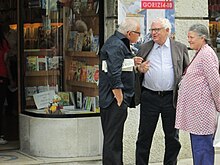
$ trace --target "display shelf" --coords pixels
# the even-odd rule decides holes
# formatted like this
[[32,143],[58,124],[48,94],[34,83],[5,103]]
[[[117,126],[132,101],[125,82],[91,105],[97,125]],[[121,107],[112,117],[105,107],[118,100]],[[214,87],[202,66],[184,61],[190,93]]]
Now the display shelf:
[[99,17],[99,15],[95,13],[91,13],[90,11],[90,14],[86,13],[87,14],[76,15],[76,17]]
[[15,11],[18,9],[16,8],[0,8],[0,12],[4,12]]
[[75,81],[67,80],[67,84],[73,86],[83,87],[88,88],[92,88],[97,89],[98,87],[96,83],[92,83],[80,81]]
[[[24,26],[25,28],[30,27],[35,27],[36,28],[44,26],[42,25],[44,24],[40,22],[43,20],[38,20],[40,21],[34,21],[33,23],[31,22],[24,23]],[[52,21],[51,26],[61,27],[63,24],[62,22],[53,22]]]
[[28,56],[33,55],[31,56],[36,56],[40,55],[43,56],[47,56],[49,54],[53,53],[53,50],[51,49],[26,49],[25,48],[24,53],[28,54]]
[[51,70],[47,71],[27,71],[25,75],[29,77],[36,76],[60,76],[60,71],[58,70]]
[[[92,114],[97,113],[99,112],[95,112],[81,109],[75,109],[69,110],[61,109],[62,114]],[[26,109],[27,113],[28,112],[39,114],[47,114],[45,110],[46,109],[38,109],[40,110],[36,109]]]
[[67,56],[73,57],[88,58],[98,58],[97,54],[95,53],[97,52],[85,51],[75,51],[67,50],[66,53]]

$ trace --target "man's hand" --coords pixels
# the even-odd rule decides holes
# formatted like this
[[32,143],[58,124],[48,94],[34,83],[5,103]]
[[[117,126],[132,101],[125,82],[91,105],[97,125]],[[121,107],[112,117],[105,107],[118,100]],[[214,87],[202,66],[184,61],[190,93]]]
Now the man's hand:
[[123,101],[123,94],[121,89],[113,89],[112,91],[117,101],[117,105],[120,106],[121,106],[121,105]]
[[144,62],[137,66],[137,70],[142,73],[146,73],[149,69],[150,65],[150,62],[148,61],[144,61]]
[[144,58],[140,57],[137,56],[133,58],[134,60],[134,64],[136,65],[140,65],[142,63],[143,59]]

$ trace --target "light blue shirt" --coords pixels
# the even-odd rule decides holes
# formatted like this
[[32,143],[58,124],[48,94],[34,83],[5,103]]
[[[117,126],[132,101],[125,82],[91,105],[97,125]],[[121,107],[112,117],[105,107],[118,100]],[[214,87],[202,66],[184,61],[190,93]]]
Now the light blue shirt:
[[144,86],[144,87],[154,91],[166,91],[173,90],[174,80],[174,73],[172,60],[170,43],[170,39],[168,37],[166,41],[161,47],[159,44],[155,43],[152,49],[147,58],[148,61],[149,59],[149,65],[150,65],[149,69],[144,75],[144,81],[142,82],[142,86]]

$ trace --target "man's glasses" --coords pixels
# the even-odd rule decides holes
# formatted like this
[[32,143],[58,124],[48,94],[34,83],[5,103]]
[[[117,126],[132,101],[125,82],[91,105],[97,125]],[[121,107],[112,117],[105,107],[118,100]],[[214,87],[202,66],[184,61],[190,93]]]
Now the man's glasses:
[[142,34],[140,32],[134,31],[130,31],[137,34],[140,36]]
[[163,27],[161,28],[159,28],[149,29],[150,33],[151,32],[155,31],[157,34],[160,30],[165,29]]

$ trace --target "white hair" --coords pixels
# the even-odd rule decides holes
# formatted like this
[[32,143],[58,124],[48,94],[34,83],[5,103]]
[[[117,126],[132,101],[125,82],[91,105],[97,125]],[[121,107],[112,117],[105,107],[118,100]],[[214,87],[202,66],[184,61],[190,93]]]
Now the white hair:
[[123,21],[122,21],[118,28],[118,31],[123,34],[125,35],[128,31],[133,31],[137,30],[137,28],[139,25],[139,23],[136,19],[132,18],[127,18]]
[[196,33],[197,33],[198,36],[203,37],[204,37],[204,39],[207,45],[208,44],[215,52],[215,50],[212,44],[209,33],[209,30],[205,25],[201,24],[195,24],[191,26],[188,31],[192,31]]
[[151,22],[154,23],[161,23],[163,28],[168,29],[169,29],[169,34],[171,34],[171,26],[172,28],[170,21],[168,19],[164,18],[157,18]]
[[189,31],[192,31],[197,33],[199,35],[197,36],[203,37],[204,37],[204,38],[207,44],[208,43],[209,43],[210,40],[208,28],[204,25],[202,24],[196,24],[192,25],[189,29]]

